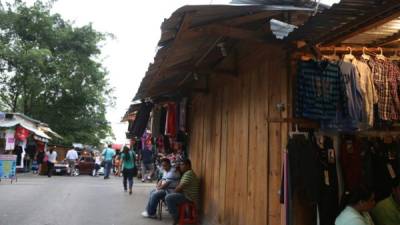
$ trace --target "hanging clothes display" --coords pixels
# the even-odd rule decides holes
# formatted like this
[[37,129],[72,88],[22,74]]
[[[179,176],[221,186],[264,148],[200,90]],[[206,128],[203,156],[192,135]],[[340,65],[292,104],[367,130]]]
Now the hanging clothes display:
[[340,158],[345,184],[345,191],[350,192],[355,189],[361,184],[362,178],[362,160],[360,144],[358,140],[353,136],[343,136],[342,141]]
[[[340,210],[347,202],[349,194],[361,186],[372,190],[375,194],[376,202],[385,199],[391,194],[393,180],[400,176],[400,141],[399,137],[385,135],[385,131],[394,131],[396,123],[400,121],[400,70],[398,65],[385,58],[382,54],[375,57],[368,57],[363,54],[359,59],[352,55],[351,50],[349,54],[345,55],[341,61],[338,57],[324,57],[333,61],[324,60],[320,61],[312,60],[298,62],[294,116],[313,120],[319,123],[320,133],[332,135],[335,139],[335,144],[330,136],[324,136],[322,142],[313,135],[307,138],[303,136],[296,136],[288,140],[288,157],[282,159],[281,202],[285,208],[285,216],[286,224],[293,224],[298,222],[294,216],[303,213],[302,209],[297,209],[295,205],[302,204],[303,209],[316,204],[317,210],[310,208],[306,214],[313,216],[319,220],[315,224],[334,225]],[[367,131],[368,137],[363,137],[364,130],[378,129],[378,133],[382,132],[383,136],[372,136],[376,133]],[[294,199],[299,198],[307,201],[293,203]],[[308,180],[311,176],[318,186]],[[313,171],[305,172],[309,167],[314,167]],[[314,224],[314,220],[306,223]]]
[[165,107],[161,107],[160,112],[160,126],[159,124],[160,131],[159,129],[160,134],[164,135],[166,133],[166,129],[167,113],[167,109]]
[[[376,126],[381,126],[390,125],[390,121],[400,121],[400,70],[397,64],[385,59],[368,59],[363,58],[358,61],[354,56],[350,59],[345,57],[343,61],[334,62],[324,61],[299,61],[298,68],[296,92],[296,106],[295,110],[296,116],[320,121],[322,130],[354,131],[361,129],[367,129]],[[375,118],[375,110],[377,114],[377,118]],[[330,89],[332,87],[336,88],[334,90]]]
[[[316,214],[316,205],[320,198],[320,168],[318,165],[318,154],[317,149],[310,140],[303,135],[296,135],[289,139],[287,147],[288,154],[287,167],[287,196],[283,198],[287,198],[287,216],[288,224],[292,224],[296,221],[295,214],[295,205],[294,201],[298,201],[294,196],[301,196],[300,200],[308,202],[313,210],[313,214]],[[282,190],[286,189],[284,186]]]
[[175,137],[177,132],[177,107],[175,103],[168,103],[167,110],[166,123],[166,127],[165,134],[170,136]]
[[340,91],[344,91],[342,92],[340,101],[339,106],[334,119],[321,122],[321,128],[325,130],[353,131],[358,130],[361,125],[363,113],[363,98],[359,82],[359,77],[358,72],[354,65],[348,62],[342,61],[335,62],[339,67],[340,71],[339,71],[341,80]]
[[150,133],[144,133],[142,137],[141,136],[141,140],[142,148],[140,149],[151,149],[152,147],[152,134]]
[[136,117],[135,121],[134,121],[131,133],[135,136],[137,137],[141,137],[145,131],[146,128],[148,124],[150,116],[150,113],[153,107],[153,104],[149,102],[145,102],[147,103],[142,103]]
[[160,132],[161,116],[161,109],[158,105],[156,108],[155,106],[152,112],[152,127],[151,132],[152,130],[152,134],[154,137],[158,137],[162,134]]
[[339,203],[338,182],[338,178],[336,164],[336,151],[334,148],[332,139],[328,137],[322,137],[322,146],[318,146],[318,151],[320,170],[321,174],[319,175],[324,179],[320,179],[320,197],[318,203],[318,210],[319,214],[320,224],[329,225],[334,225],[336,217],[340,212]]
[[183,98],[179,105],[180,109],[179,110],[179,130],[181,131],[186,132],[186,130],[187,108],[188,98]]

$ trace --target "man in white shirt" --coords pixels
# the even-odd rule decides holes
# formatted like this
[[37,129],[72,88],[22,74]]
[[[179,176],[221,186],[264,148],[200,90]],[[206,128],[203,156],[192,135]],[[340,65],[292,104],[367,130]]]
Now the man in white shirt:
[[70,175],[73,176],[75,169],[75,162],[76,162],[78,158],[78,154],[76,150],[77,149],[70,149],[67,153],[66,158],[68,162],[70,170]]

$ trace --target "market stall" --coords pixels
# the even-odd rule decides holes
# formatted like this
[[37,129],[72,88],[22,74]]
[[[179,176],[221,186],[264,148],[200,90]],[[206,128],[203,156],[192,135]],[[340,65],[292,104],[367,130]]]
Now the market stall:
[[[188,97],[187,129],[188,139],[187,154],[192,159],[195,172],[202,178],[202,201],[201,210],[204,224],[318,224],[331,225],[340,211],[344,196],[358,185],[366,183],[376,190],[378,201],[388,196],[390,180],[400,175],[398,139],[399,131],[398,59],[400,3],[396,1],[368,1],[344,0],[328,9],[318,11],[286,6],[271,6],[267,4],[260,8],[253,6],[195,6],[178,9],[162,26],[163,34],[159,43],[160,49],[137,93],[136,100],[142,100],[144,115],[136,114],[136,120],[145,119],[139,130],[145,132],[155,107],[168,107],[168,103]],[[265,28],[265,21],[270,21],[269,26]]]
[[17,156],[16,161],[16,168],[22,171],[30,171],[35,156],[38,151],[45,151],[47,143],[51,138],[40,128],[48,126],[45,124],[30,118],[22,114],[16,113],[6,113],[4,118],[0,122],[1,133],[2,133],[0,141],[2,144],[0,147],[0,153],[9,155],[12,154]]

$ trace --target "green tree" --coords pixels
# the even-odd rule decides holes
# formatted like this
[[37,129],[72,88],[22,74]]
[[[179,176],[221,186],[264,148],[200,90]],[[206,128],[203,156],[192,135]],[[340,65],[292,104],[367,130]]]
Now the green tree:
[[95,145],[99,144],[100,140],[112,135],[111,128],[105,117],[107,104],[113,104],[112,90],[109,86],[107,78],[107,72],[103,67],[99,58],[101,53],[100,46],[111,35],[98,32],[90,24],[80,27],[76,27],[70,22],[65,20],[58,14],[51,14],[52,2],[36,1],[33,6],[28,6],[23,2],[18,0],[11,4],[1,4],[0,9],[0,107],[6,111],[20,112],[47,123],[64,137],[63,144],[69,144],[73,142],[78,142]]

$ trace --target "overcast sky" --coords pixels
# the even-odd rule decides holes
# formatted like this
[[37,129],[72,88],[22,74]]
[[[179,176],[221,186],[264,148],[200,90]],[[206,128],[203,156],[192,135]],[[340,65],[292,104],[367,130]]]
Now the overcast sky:
[[[114,34],[116,38],[115,40],[109,40],[103,48],[104,65],[109,72],[109,78],[111,86],[115,87],[116,106],[108,109],[107,118],[111,123],[118,143],[125,143],[125,132],[127,129],[127,124],[120,123],[121,118],[129,106],[145,73],[150,62],[152,62],[156,51],[156,45],[160,37],[160,26],[164,18],[168,18],[174,10],[182,6],[190,4],[226,4],[231,0],[146,0],[142,1],[124,0],[58,0],[54,6],[54,12],[60,13],[64,18],[73,21],[79,26],[89,23],[93,23],[94,28],[102,32],[108,32]],[[339,0],[320,0],[324,3],[331,4]]]

